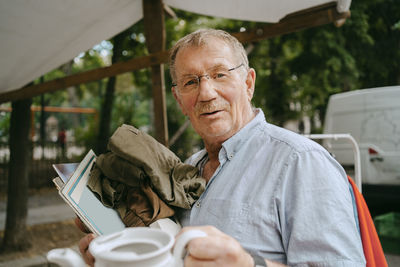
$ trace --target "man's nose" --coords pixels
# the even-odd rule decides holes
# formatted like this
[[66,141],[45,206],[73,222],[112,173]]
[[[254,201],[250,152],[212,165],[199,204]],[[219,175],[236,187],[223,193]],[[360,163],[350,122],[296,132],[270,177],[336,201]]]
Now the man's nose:
[[[203,75],[198,77],[199,82],[198,85],[199,96],[198,99],[200,101],[208,101],[213,99],[217,97],[218,95],[214,84],[210,78],[210,76],[208,75]],[[204,77],[206,79],[201,79]]]
[[210,80],[210,76],[207,74],[203,74],[205,75],[201,75],[197,77],[198,81],[199,86],[201,82],[203,77],[207,80]]

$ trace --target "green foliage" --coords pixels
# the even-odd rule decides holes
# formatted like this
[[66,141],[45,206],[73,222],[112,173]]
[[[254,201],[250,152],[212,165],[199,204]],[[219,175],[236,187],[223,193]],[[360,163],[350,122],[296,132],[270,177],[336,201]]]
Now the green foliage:
[[393,25],[392,30],[400,30],[400,21],[397,22]]
[[385,253],[395,254],[400,255],[400,227],[399,229],[400,221],[400,213],[395,212],[391,212],[374,217],[374,223],[382,245],[382,247]]
[[150,118],[149,114],[151,113],[150,102],[143,97],[138,90],[134,89],[133,92],[129,91],[117,92],[114,102],[113,117],[113,121],[111,127],[112,131],[122,124],[128,124],[133,125],[138,128],[143,127],[150,125]]
[[[11,113],[9,112],[4,111],[0,111],[0,142],[4,142],[7,143],[9,139],[9,135],[10,123]],[[2,105],[2,107],[8,107],[11,105]]]
[[362,88],[381,86],[394,85],[400,83],[399,71],[400,67],[400,31],[393,29],[393,25],[399,20],[400,8],[399,2],[394,0],[388,1],[372,1],[366,8],[364,3],[355,3],[355,8],[359,7],[364,10],[369,22],[369,34],[374,41],[368,49],[351,50],[355,55],[357,62],[362,62],[358,66],[360,69],[361,75],[360,79]]
[[[341,28],[337,28],[332,25],[318,27],[260,42],[250,56],[250,62],[257,72],[257,79],[254,103],[264,109],[269,120],[281,125],[287,120],[299,118],[304,116],[323,121],[328,98],[332,94],[357,89],[400,84],[400,65],[400,32],[395,28],[400,12],[400,3],[393,1],[364,1],[352,3],[352,15]],[[314,127],[312,131],[317,132],[322,130]]]
[[[98,130],[98,122],[96,119],[90,118],[85,121],[85,126],[76,128],[74,132],[75,136],[75,141],[77,145],[85,147],[86,149],[83,153],[84,156],[89,150],[94,148],[96,144],[96,138]],[[80,156],[77,157],[80,159]]]

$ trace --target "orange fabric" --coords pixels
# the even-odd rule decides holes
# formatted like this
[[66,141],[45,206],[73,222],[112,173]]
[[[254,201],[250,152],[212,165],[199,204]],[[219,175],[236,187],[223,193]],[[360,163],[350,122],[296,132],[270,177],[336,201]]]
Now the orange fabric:
[[372,219],[368,208],[363,196],[360,192],[352,179],[348,175],[348,179],[352,187],[354,193],[358,216],[360,230],[363,248],[364,253],[366,260],[366,267],[381,267],[388,266],[386,261],[382,247],[378,236]]

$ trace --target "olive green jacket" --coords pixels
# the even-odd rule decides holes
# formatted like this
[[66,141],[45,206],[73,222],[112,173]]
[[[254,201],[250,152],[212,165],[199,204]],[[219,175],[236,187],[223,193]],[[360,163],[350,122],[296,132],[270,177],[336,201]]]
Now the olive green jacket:
[[[140,210],[151,208],[158,213],[149,215],[151,219],[147,218],[146,221],[151,223],[162,216],[170,215],[171,211],[164,212],[166,205],[188,209],[190,209],[194,202],[198,199],[205,189],[205,179],[199,175],[199,171],[196,167],[182,163],[180,159],[170,150],[158,142],[151,136],[139,130],[132,126],[124,124],[116,130],[110,139],[108,145],[110,151],[97,157],[95,166],[91,172],[88,184],[89,188],[99,196],[104,205],[117,209],[123,219],[126,217],[134,210],[135,214],[140,213]],[[135,207],[135,201],[132,201],[132,188],[143,188],[144,184],[149,184],[150,189],[156,194],[150,194],[148,190],[144,190],[143,199],[147,199],[147,201],[141,201],[141,208]],[[154,195],[159,196],[160,201],[154,201]],[[138,190],[134,190],[137,199]],[[147,207],[142,203],[148,203]]]

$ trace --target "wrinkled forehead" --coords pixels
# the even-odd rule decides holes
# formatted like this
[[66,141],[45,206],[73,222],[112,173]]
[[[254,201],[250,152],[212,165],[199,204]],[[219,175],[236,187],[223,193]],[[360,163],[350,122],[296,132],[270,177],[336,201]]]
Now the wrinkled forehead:
[[238,57],[234,55],[232,47],[224,41],[219,39],[214,38],[214,39],[202,43],[188,44],[181,48],[178,52],[175,59],[175,70],[177,75],[180,75],[188,73],[195,73],[198,71],[203,71],[211,69],[217,67],[225,67],[230,68],[232,64],[238,61]]

